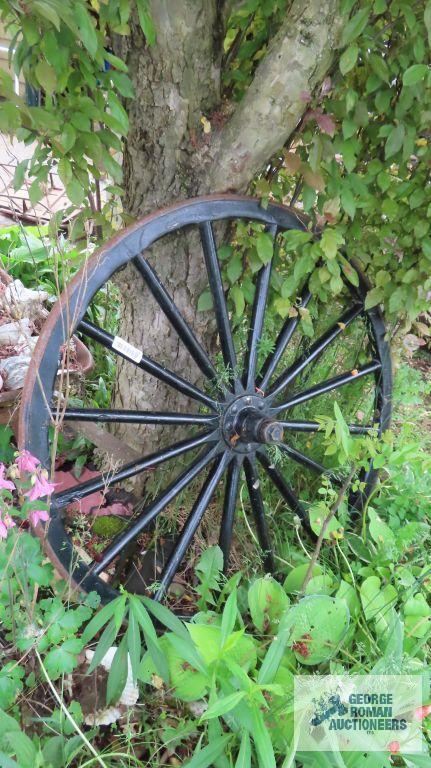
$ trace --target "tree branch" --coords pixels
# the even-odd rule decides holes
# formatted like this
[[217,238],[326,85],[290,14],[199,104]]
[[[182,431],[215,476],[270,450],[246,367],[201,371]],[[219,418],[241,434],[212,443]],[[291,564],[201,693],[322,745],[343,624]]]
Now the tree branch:
[[253,81],[229,121],[215,139],[211,154],[213,160],[210,168],[206,169],[203,187],[211,191],[244,190],[254,175],[262,169],[276,151],[282,147],[301,119],[305,106],[300,96],[302,91],[312,91],[322,81],[331,65],[343,25],[339,0],[294,0],[282,26],[271,42],[266,55],[257,68]]

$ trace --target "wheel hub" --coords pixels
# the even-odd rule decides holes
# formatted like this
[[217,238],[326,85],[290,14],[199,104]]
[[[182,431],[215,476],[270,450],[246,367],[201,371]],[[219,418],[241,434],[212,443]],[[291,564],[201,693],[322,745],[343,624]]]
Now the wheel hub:
[[283,435],[283,427],[270,415],[270,410],[262,397],[255,395],[243,395],[228,404],[222,418],[222,433],[225,441],[231,450],[240,453],[247,453],[255,449],[256,445],[281,442]]

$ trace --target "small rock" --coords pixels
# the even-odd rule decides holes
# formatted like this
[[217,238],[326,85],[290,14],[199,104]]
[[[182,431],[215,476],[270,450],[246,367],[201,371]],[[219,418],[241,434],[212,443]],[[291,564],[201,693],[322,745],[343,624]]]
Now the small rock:
[[0,373],[3,377],[5,390],[13,390],[22,388],[24,383],[25,378],[31,359],[31,354],[22,354],[13,356],[0,361]]

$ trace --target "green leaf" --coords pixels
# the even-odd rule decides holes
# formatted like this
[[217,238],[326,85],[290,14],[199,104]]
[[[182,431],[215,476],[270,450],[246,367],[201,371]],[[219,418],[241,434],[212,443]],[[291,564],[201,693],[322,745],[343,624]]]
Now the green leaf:
[[57,77],[55,71],[46,61],[42,61],[35,65],[35,73],[38,81],[47,94],[51,94],[55,89],[57,82]]
[[213,766],[216,759],[225,752],[227,744],[231,738],[231,734],[227,734],[211,740],[210,744],[202,749],[197,749],[190,761],[183,762],[183,768],[209,768]]
[[165,606],[147,597],[143,596],[139,598],[144,604],[149,612],[153,614],[156,619],[175,634],[187,641],[189,641],[189,634],[185,625],[176,615]]
[[98,48],[98,40],[96,30],[91,17],[84,6],[79,2],[75,2],[73,10],[75,20],[78,27],[80,39],[85,47],[93,57],[95,55]]
[[129,595],[130,609],[139,625],[140,625],[143,631],[145,638],[148,639],[157,645],[158,641],[157,635],[152,621],[148,612],[138,596],[134,595]]
[[201,721],[209,720],[213,718],[221,716],[232,710],[243,699],[246,694],[246,691],[238,691],[228,695],[217,699],[214,704],[208,707],[208,708],[201,717]]
[[82,640],[84,645],[88,644],[91,640],[100,630],[113,616],[115,612],[117,604],[121,598],[116,598],[100,609],[86,626],[82,635]]
[[80,182],[77,178],[73,176],[67,184],[66,187],[66,192],[69,199],[75,206],[80,206],[84,200],[86,193],[84,188]]
[[375,287],[368,291],[366,298],[364,306],[366,310],[371,308],[377,305],[382,301],[384,296],[383,292],[382,287]]
[[244,729],[242,735],[240,748],[235,765],[235,768],[251,768],[251,748],[250,737],[248,731]]
[[99,640],[95,649],[94,655],[90,663],[88,670],[88,674],[91,674],[100,663],[106,654],[109,648],[113,645],[118,633],[116,623],[114,618],[112,618],[105,628]]
[[367,25],[370,13],[370,7],[359,10],[359,11],[349,20],[343,30],[340,43],[341,47],[343,47],[358,37]]
[[350,615],[346,601],[322,594],[309,596],[302,599],[292,610],[294,614],[294,624],[291,639],[292,648],[298,661],[305,666],[320,664],[332,658],[337,652],[348,630],[350,621]]
[[69,151],[75,143],[76,139],[76,131],[74,127],[70,124],[66,124],[59,138],[60,143],[64,152],[69,152]]
[[107,687],[107,705],[118,702],[125,687],[127,679],[128,671],[127,637],[124,635],[114,655],[108,676]]
[[270,629],[275,629],[279,622],[281,616],[289,605],[289,599],[284,589],[274,578],[266,576],[255,580],[250,587],[248,591],[248,603],[252,620],[257,629],[261,632],[266,632]]
[[389,81],[389,73],[388,66],[384,58],[380,55],[374,54],[369,55],[369,60],[372,69],[378,76],[382,81],[387,82]]
[[424,64],[416,64],[411,66],[404,72],[403,77],[403,86],[410,86],[414,85],[420,81],[424,79],[428,71],[428,66]]
[[36,0],[33,3],[33,9],[39,13],[43,17],[52,23],[58,31],[60,28],[60,18],[55,9],[50,5],[42,0]]
[[428,41],[430,48],[431,46],[431,1],[428,1],[425,7],[424,14],[424,22],[427,30],[428,36]]
[[235,588],[229,596],[223,609],[221,628],[221,646],[223,646],[228,636],[233,632],[235,625],[238,611],[237,600],[237,591]]
[[297,230],[286,230],[282,235],[284,242],[284,247],[287,253],[295,251],[310,241],[312,237],[311,233],[307,231]]
[[359,49],[358,44],[354,43],[345,50],[340,58],[340,62],[339,65],[341,73],[344,75],[351,71],[356,64],[359,53]]
[[[308,570],[309,565],[308,563],[304,563],[293,568],[287,576],[284,582],[284,588],[287,593],[299,593]],[[323,569],[317,563],[313,568],[312,573],[313,577],[323,573]]]
[[126,63],[121,59],[110,52],[105,50],[104,55],[105,60],[111,64],[115,69],[121,72],[128,73],[128,67]]
[[266,232],[260,232],[256,239],[256,247],[258,255],[262,263],[264,264],[268,263],[271,259],[273,255],[273,240],[271,236]]
[[136,616],[133,610],[129,610],[127,633],[127,640],[128,652],[130,659],[133,681],[135,685],[138,676],[141,658],[141,640],[139,624]]
[[70,674],[77,665],[78,661],[77,656],[81,652],[83,645],[82,640],[75,638],[70,638],[62,643],[59,647],[50,650],[46,656],[44,661],[46,669],[50,677],[54,680],[64,674]]
[[252,715],[253,729],[252,736],[258,755],[260,768],[276,768],[276,764],[272,742],[268,729],[265,724],[261,711],[255,706],[252,709]]
[[320,242],[320,246],[323,252],[328,259],[333,259],[337,254],[338,249],[344,242],[344,238],[342,234],[337,230],[330,228],[326,228],[323,233]]
[[156,33],[155,28],[153,22],[149,13],[148,7],[147,0],[136,0],[137,7],[140,24],[149,45],[153,45],[156,40]]
[[15,192],[19,190],[22,186],[24,182],[26,172],[29,160],[23,160],[18,163],[16,167],[13,179],[13,188]]
[[279,668],[291,636],[292,628],[295,622],[295,613],[292,608],[288,608],[281,617],[277,632],[277,636],[273,639],[266,653],[259,671],[258,678],[258,682],[260,685],[272,683]]
[[404,124],[400,123],[397,126],[393,126],[387,138],[385,145],[385,158],[388,159],[397,153],[401,150],[403,145],[405,134],[405,129]]
[[242,259],[240,254],[236,253],[229,261],[227,265],[226,272],[229,279],[232,284],[237,282],[243,271]]
[[135,94],[131,81],[128,75],[122,72],[118,72],[114,70],[109,73],[110,78],[121,95],[126,98],[134,98]]
[[245,301],[244,294],[240,287],[235,285],[231,289],[230,293],[235,305],[235,311],[237,318],[243,315],[245,307]]
[[33,768],[37,763],[37,754],[35,746],[29,737],[22,731],[18,731],[14,730],[5,734],[5,735],[19,762],[21,768]]
[[213,306],[213,300],[211,292],[208,290],[203,291],[199,297],[197,305],[197,310],[200,312],[211,310]]
[[353,219],[355,215],[356,211],[356,206],[354,196],[352,192],[349,188],[345,187],[342,189],[340,197],[342,206],[351,219]]

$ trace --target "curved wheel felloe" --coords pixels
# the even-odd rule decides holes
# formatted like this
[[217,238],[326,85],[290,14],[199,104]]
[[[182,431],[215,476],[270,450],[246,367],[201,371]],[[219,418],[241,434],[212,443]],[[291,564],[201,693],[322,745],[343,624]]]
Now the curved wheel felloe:
[[[331,307],[321,306],[305,284],[293,313],[277,326],[266,310],[273,283],[290,264],[278,258],[280,234],[291,229],[306,229],[301,216],[286,207],[270,204],[265,210],[256,199],[222,194],[188,201],[149,215],[121,233],[92,256],[55,305],[41,333],[23,391],[19,437],[20,447],[33,452],[49,470],[51,463],[50,427],[58,410],[67,422],[123,423],[168,428],[181,432],[164,448],[52,496],[49,524],[36,530],[58,571],[86,591],[95,589],[105,601],[115,594],[113,586],[132,565],[138,573],[144,538],[181,498],[192,499],[156,575],[155,599],[163,598],[178,572],[208,508],[215,522],[220,507],[219,542],[227,567],[236,529],[235,518],[240,496],[244,510],[244,499],[260,547],[265,571],[277,569],[271,508],[282,509],[282,526],[296,515],[307,529],[312,490],[324,473],[337,485],[341,483],[335,467],[325,465],[317,418],[325,404],[354,390],[352,421],[349,427],[352,436],[388,428],[390,418],[391,368],[383,321],[378,308],[364,311],[365,279],[360,275],[358,289],[347,283],[341,299]],[[81,334],[178,392],[187,404],[187,411],[170,412],[66,407],[56,405],[57,373],[62,350],[74,331]],[[126,264],[131,263],[202,374],[201,387],[90,321],[86,313],[96,293]],[[169,234],[192,227],[199,230],[221,357],[227,376],[221,377],[216,362],[179,311],[147,255],[151,244]],[[139,504],[120,532],[106,543],[96,559],[78,547],[65,513],[68,505],[97,491],[120,486],[125,480],[163,465],[176,468],[163,473],[161,486],[142,508]],[[222,279],[214,224],[223,220],[261,226],[274,239],[274,257],[257,271],[250,317],[235,320],[240,332],[234,334],[227,295]],[[371,468],[363,479],[363,492],[350,495],[350,507],[359,509],[375,483],[376,473]],[[310,311],[316,326],[316,339],[311,341],[300,333],[301,312]]]

